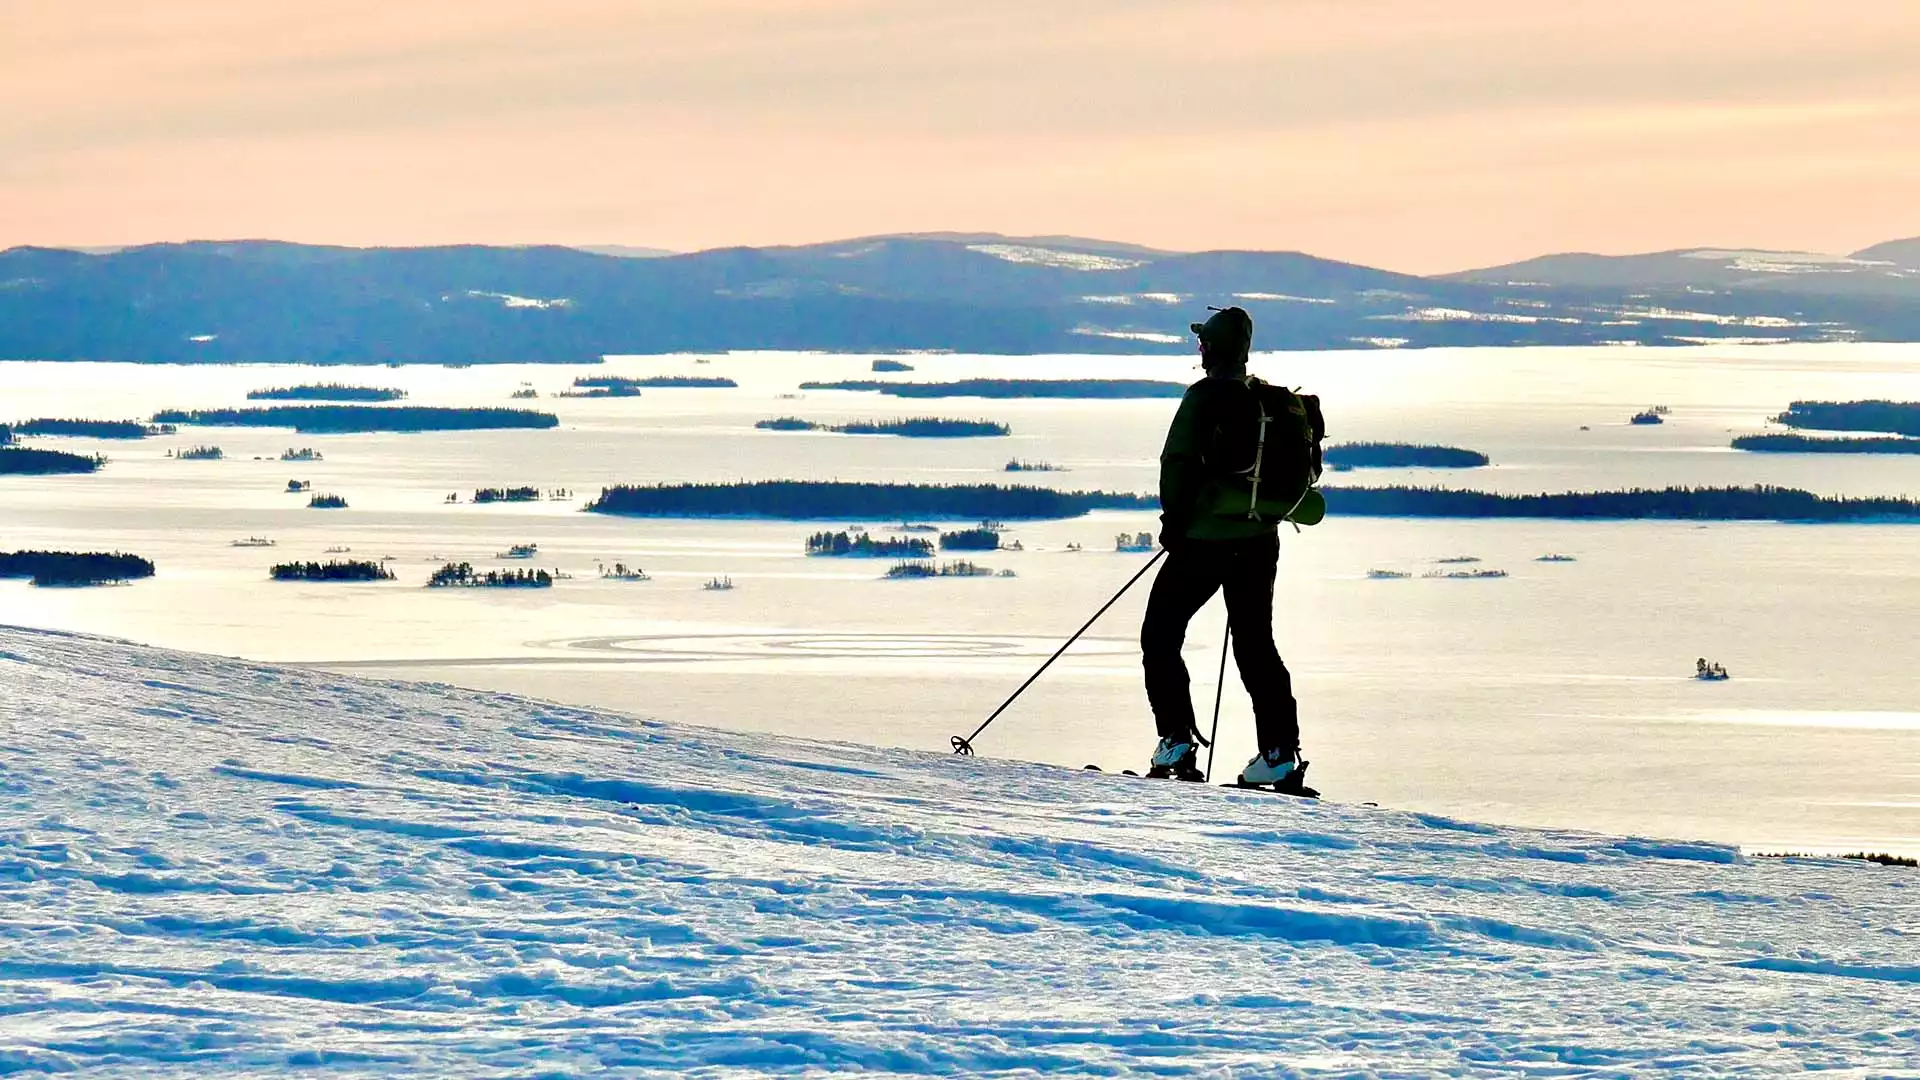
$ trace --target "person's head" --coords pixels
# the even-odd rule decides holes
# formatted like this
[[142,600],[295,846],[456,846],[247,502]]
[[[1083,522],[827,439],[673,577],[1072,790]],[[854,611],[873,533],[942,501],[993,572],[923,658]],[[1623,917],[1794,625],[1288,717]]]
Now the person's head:
[[1189,327],[1198,338],[1203,367],[1210,371],[1223,368],[1244,367],[1247,361],[1253,333],[1253,323],[1247,312],[1239,306],[1223,308],[1210,308],[1214,313],[1203,323],[1192,323]]

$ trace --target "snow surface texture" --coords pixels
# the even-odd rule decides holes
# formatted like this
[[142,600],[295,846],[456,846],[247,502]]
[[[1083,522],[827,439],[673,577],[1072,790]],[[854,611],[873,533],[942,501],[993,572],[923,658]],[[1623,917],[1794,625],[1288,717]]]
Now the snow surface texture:
[[1747,860],[1728,847],[1493,827],[1410,813],[993,761],[721,733],[434,685],[367,681],[44,632],[0,629],[0,1072],[97,1068],[147,1075],[314,1071],[335,1075],[583,1075],[599,1071],[771,1072],[1404,1075],[1738,1075],[1850,1066],[1856,1076],[1920,1071],[1920,874],[1832,860]]

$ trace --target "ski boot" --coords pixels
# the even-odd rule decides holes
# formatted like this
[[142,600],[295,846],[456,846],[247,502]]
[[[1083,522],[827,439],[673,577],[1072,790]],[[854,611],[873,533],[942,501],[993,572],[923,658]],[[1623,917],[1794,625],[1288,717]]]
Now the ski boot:
[[1146,775],[1150,778],[1169,778],[1177,780],[1199,782],[1205,778],[1197,766],[1197,752],[1193,742],[1177,741],[1162,737],[1159,742],[1150,760],[1150,767]]
[[1250,760],[1238,778],[1238,785],[1242,787],[1255,787],[1273,790],[1277,793],[1317,799],[1319,792],[1305,785],[1304,780],[1308,762],[1298,757],[1297,751],[1275,750],[1262,751]]

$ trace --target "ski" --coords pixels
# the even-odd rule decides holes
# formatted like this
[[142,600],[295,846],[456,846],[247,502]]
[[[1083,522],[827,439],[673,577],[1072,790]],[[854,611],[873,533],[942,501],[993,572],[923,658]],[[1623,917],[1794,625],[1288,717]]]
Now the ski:
[[[1301,799],[1319,801],[1322,795],[1317,789],[1306,786],[1303,782],[1307,763],[1303,762],[1300,768],[1289,775],[1287,785],[1264,785],[1243,783],[1238,781],[1224,782],[1215,786],[1236,790],[1255,791]],[[1181,783],[1194,783],[1194,781],[1181,781],[1173,777],[1157,777],[1145,776],[1131,769],[1126,769],[1117,774],[1142,779],[1153,779]],[[1090,763],[1082,767],[1082,771],[1105,772],[1100,766]]]
[[1260,785],[1243,783],[1236,781],[1217,785],[1224,788],[1246,791],[1255,791],[1294,798],[1316,801],[1320,800],[1320,792],[1316,789],[1301,784],[1297,789],[1284,789],[1277,785]]

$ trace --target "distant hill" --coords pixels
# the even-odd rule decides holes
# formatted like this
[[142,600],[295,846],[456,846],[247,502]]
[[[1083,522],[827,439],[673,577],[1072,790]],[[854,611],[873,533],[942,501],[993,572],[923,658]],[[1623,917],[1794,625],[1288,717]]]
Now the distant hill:
[[27,247],[0,252],[0,359],[352,363],[588,362],[605,354],[772,349],[878,352],[933,349],[1002,354],[1191,352],[1188,327],[1211,304],[1241,304],[1254,314],[1258,349],[1314,349],[1590,343],[1623,340],[1656,345],[1708,340],[1920,340],[1920,277],[1865,258],[1701,250],[1618,257],[1567,255],[1428,279],[1287,251],[1174,252],[1087,238],[932,232],[806,245],[661,254],[632,248],[506,247],[352,248],[254,240],[154,244],[98,253]]
[[[1874,248],[1851,257],[1816,253],[1703,248],[1618,256],[1577,253],[1550,255],[1505,265],[1443,276],[1447,280],[1496,285],[1540,285],[1563,288],[1616,289],[1683,288],[1807,293],[1814,295],[1884,295],[1920,300],[1920,279],[1891,272],[1883,261],[1894,261],[1891,255],[1873,256]],[[1907,245],[1915,262],[1920,263],[1920,240],[1881,245],[1888,249]]]
[[1920,270],[1920,236],[1908,239],[1885,242],[1854,253],[1851,257],[1856,260],[1886,262],[1891,263],[1898,267],[1913,270]]

